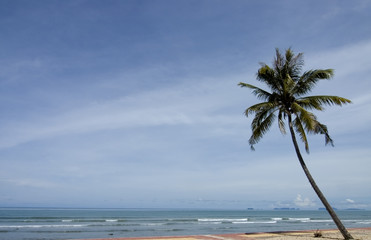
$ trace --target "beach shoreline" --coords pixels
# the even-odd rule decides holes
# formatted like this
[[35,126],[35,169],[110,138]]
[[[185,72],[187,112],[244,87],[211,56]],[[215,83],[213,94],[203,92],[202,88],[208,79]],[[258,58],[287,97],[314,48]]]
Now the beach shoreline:
[[[179,236],[167,236],[161,237],[157,236],[153,237],[122,237],[116,238],[113,236],[109,238],[83,239],[69,239],[72,240],[255,240],[263,240],[267,239],[272,240],[293,240],[297,239],[302,240],[337,240],[343,239],[341,233],[336,229],[328,229],[324,230],[314,230],[292,231],[259,232],[251,233],[220,234],[195,235]],[[366,228],[353,228],[347,229],[355,239],[360,240],[371,240],[371,227]],[[322,235],[319,237],[315,237],[315,233],[319,233]]]
[[[66,239],[144,239],[152,240],[157,239],[165,240],[170,238],[180,240],[184,238],[188,240],[209,239],[223,239],[227,238],[232,239],[242,235],[242,239],[255,236],[263,237],[262,233],[274,233],[273,237],[279,237],[278,232],[298,231],[309,232],[312,236],[315,230],[330,229],[337,229],[326,211],[309,210],[305,211],[292,211],[260,210],[251,211],[231,210],[174,210],[152,209],[148,210],[124,209],[1,209],[0,213],[2,217],[0,227],[0,239],[15,240]],[[345,222],[348,229],[371,228],[371,211],[367,210],[361,211],[339,211],[340,218]],[[193,235],[197,237],[189,238]]]

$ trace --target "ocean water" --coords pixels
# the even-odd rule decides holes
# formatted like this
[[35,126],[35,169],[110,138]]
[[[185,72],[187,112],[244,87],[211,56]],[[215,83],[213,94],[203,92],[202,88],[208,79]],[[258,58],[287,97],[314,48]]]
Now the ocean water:
[[[11,209],[0,209],[0,239],[9,240],[64,239],[78,239],[120,237],[168,236],[208,234],[242,233],[299,230],[322,229],[337,228],[326,211],[274,210],[270,211],[266,210],[185,210],[159,209],[35,209],[25,208]],[[371,227],[371,211],[358,210],[354,211],[336,211],[347,228]]]

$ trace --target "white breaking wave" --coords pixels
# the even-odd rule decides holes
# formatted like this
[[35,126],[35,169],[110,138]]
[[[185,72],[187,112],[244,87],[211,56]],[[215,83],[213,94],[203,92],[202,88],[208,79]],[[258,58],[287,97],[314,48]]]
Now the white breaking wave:
[[356,223],[360,224],[371,224],[371,220],[369,221],[362,221]]
[[143,226],[162,226],[167,224],[164,223],[144,223],[139,225]]
[[7,225],[9,226],[4,225],[2,226],[0,226],[0,228],[47,228],[64,227],[85,227],[89,225]]
[[245,223],[254,224],[274,224],[278,222],[276,221],[250,221],[252,222],[247,222]]
[[311,220],[310,218],[287,218],[291,221],[296,221],[307,222]]
[[202,218],[197,220],[200,222],[247,222],[248,220],[247,218],[237,219],[220,219],[206,218]]
[[234,224],[273,224],[277,223],[277,220],[265,221],[249,221],[249,219],[248,218],[234,219],[217,219],[209,218],[205,218],[203,219],[198,219],[199,222],[203,222],[211,224],[231,223]]
[[276,221],[297,221],[305,223],[310,222],[317,223],[328,222],[332,222],[332,220],[330,219],[319,219],[315,220],[314,218],[314,220],[310,218],[286,218],[275,217],[271,218],[271,220]]

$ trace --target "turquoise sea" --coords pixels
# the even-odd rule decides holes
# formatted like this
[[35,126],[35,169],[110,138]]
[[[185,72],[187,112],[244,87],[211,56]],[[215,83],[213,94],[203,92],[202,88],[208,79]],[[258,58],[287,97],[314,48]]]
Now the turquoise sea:
[[[185,210],[163,209],[59,209],[1,208],[0,213],[0,239],[15,240],[60,239],[78,239],[120,237],[167,236],[237,233],[279,231],[294,230],[327,229],[336,228],[326,211],[274,210]],[[336,211],[347,228],[371,227],[371,211],[359,210],[353,210]]]

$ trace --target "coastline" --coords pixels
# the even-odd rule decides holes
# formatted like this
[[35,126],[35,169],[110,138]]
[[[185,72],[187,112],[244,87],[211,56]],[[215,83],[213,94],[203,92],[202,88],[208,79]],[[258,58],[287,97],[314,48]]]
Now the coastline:
[[[322,211],[281,211],[267,210],[263,211],[215,210],[164,210],[152,209],[148,210],[124,209],[15,209],[1,209],[0,214],[1,218],[0,229],[0,239],[17,240],[62,239],[121,239],[166,240],[170,239],[185,240],[217,239],[221,240],[227,238],[231,240],[238,238],[248,240],[253,238],[262,239],[267,233],[276,234],[269,238],[282,236],[282,232],[296,231],[309,232],[313,236],[314,230],[337,229],[326,212]],[[348,229],[371,228],[371,211],[338,211]],[[281,235],[277,235],[279,231]]]
[[[194,235],[184,236],[146,237],[139,237],[115,238],[113,235],[112,238],[81,239],[69,239],[72,240],[263,240],[267,239],[272,240],[317,240],[321,239],[330,240],[339,240],[343,239],[341,233],[336,229],[328,229],[324,230],[319,230],[322,236],[320,237],[315,237],[314,235],[318,230],[293,231],[267,232],[246,233],[226,234]],[[371,240],[371,227],[366,228],[353,228],[347,229],[355,239],[362,240]]]

